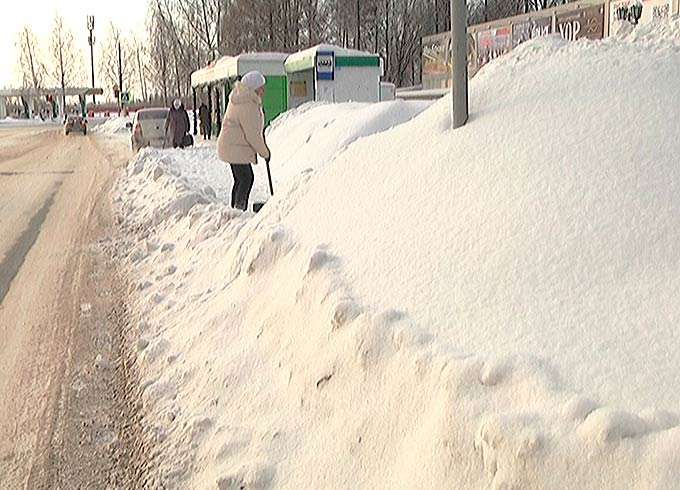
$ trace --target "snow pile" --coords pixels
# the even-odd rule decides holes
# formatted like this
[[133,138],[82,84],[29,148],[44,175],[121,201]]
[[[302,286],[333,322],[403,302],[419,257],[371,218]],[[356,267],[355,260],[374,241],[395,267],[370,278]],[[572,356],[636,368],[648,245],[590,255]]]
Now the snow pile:
[[[376,104],[357,103],[331,104],[317,102],[305,104],[281,115],[273,122],[267,133],[267,140],[272,150],[272,177],[275,184],[287,182],[308,168],[315,169],[328,163],[352,143],[360,138],[381,132],[411,119],[431,105],[431,102],[416,102],[393,101]],[[266,179],[266,173],[262,167],[258,167],[260,174],[255,175],[262,180]]]
[[91,125],[92,132],[110,136],[122,136],[130,134],[130,130],[126,126],[127,124],[132,122],[132,117],[128,116],[116,116],[104,120],[95,125]]
[[[193,165],[180,154],[141,153],[119,185],[119,198],[126,226],[140,244],[131,254],[138,321],[130,333],[137,346],[147,430],[157,445],[157,479],[170,488],[675,488],[680,470],[680,333],[680,270],[680,171],[676,157],[680,56],[674,29],[601,42],[566,43],[554,37],[534,40],[484,68],[472,82],[470,124],[454,132],[449,130],[449,102],[444,99],[408,123],[355,141],[320,165],[317,146],[334,143],[330,134],[295,156],[304,126],[319,126],[313,108],[277,122],[269,140],[282,168],[315,168],[291,178],[257,216],[233,211],[182,169]],[[342,123],[345,107],[327,106]],[[356,121],[337,126],[338,140]]]

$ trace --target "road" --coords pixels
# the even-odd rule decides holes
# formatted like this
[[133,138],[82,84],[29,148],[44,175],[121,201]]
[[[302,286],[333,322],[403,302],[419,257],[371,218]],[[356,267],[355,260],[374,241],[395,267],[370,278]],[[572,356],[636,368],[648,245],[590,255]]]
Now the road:
[[132,374],[126,360],[124,332],[126,321],[124,278],[116,266],[116,240],[108,194],[117,170],[125,164],[128,154],[92,136],[63,136],[58,128],[0,128],[0,488],[133,488],[141,471],[133,449],[140,444],[135,421]]

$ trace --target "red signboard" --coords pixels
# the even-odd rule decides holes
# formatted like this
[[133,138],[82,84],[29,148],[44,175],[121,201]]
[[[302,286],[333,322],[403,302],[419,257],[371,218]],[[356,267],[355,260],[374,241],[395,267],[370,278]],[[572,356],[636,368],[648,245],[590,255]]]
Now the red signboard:
[[512,25],[484,30],[477,33],[477,54],[476,63],[478,69],[490,61],[508,52],[512,49]]

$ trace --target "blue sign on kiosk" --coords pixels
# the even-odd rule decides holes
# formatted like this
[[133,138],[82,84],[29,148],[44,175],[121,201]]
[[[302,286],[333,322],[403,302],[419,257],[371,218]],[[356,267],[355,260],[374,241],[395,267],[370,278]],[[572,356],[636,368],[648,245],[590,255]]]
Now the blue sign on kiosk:
[[316,55],[316,66],[317,80],[334,81],[335,57],[335,53],[332,51],[328,51],[324,52],[320,51]]

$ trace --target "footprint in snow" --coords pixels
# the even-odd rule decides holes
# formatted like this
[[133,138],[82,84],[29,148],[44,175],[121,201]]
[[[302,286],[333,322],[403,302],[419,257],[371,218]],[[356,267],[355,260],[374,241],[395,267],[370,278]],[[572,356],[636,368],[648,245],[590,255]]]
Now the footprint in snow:
[[276,470],[274,466],[263,465],[249,468],[245,468],[235,473],[223,476],[217,479],[217,485],[219,490],[241,490],[245,489],[252,490],[264,490],[272,488],[276,474]]
[[162,245],[161,250],[162,253],[167,253],[173,251],[175,248],[175,244],[173,243],[166,243]]
[[308,264],[307,270],[307,274],[310,274],[332,264],[338,259],[327,251],[326,247],[320,246],[314,251],[310,257]]
[[335,331],[350,323],[360,315],[361,309],[355,302],[349,299],[339,301],[333,308],[331,316],[331,330]]

